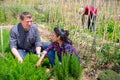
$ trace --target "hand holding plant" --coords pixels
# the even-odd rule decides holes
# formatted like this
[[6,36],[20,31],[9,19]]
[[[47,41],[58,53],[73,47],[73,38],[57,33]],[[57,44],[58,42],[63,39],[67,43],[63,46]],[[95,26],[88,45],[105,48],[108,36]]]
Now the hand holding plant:
[[37,68],[40,64],[41,66],[41,63],[45,56],[47,52],[45,50],[44,52],[43,50],[42,55],[39,59],[35,65]]
[[20,56],[18,59],[19,64],[20,63],[24,62],[23,61],[23,60]]

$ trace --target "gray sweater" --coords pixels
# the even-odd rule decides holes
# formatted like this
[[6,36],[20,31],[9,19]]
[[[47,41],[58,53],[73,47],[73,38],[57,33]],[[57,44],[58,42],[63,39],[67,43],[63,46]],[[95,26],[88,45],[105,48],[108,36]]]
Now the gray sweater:
[[38,29],[36,25],[34,24],[31,25],[29,29],[30,30],[25,31],[21,24],[22,23],[20,23],[16,25],[11,28],[10,33],[10,48],[12,49],[13,48],[26,50],[28,52],[35,52],[35,48],[41,46],[42,46],[40,37]]

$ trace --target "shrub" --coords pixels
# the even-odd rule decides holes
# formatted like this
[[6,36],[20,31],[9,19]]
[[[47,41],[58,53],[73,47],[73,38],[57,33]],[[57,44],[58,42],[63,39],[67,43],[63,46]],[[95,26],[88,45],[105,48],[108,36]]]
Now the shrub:
[[[2,48],[4,52],[9,52],[10,51],[9,44],[9,31],[5,29],[2,29],[2,34],[0,36],[0,52],[2,52]],[[2,41],[1,36],[3,36],[3,40]]]
[[120,78],[119,74],[118,74],[115,72],[111,70],[107,70],[102,72],[98,75],[98,79],[96,80],[120,80]]
[[99,65],[103,64],[101,63],[114,64],[113,67],[115,65],[120,66],[120,53],[119,48],[120,50],[120,45],[116,45],[113,43],[107,43],[103,44],[100,52],[98,52],[97,56]]
[[0,58],[0,65],[1,63],[0,67],[1,71],[0,69],[0,80],[46,80],[48,79],[48,75],[45,71],[46,68],[45,67],[41,67],[37,68],[35,66],[36,61],[37,63],[38,57],[36,55],[32,54],[27,54],[25,58],[24,59],[23,63],[19,64],[21,63],[17,63],[19,62],[14,58],[13,57],[11,54],[12,53],[7,53],[6,55],[5,53],[5,58]]
[[61,65],[56,55],[54,70],[55,76],[55,80],[72,80],[70,79],[75,80],[79,80],[81,76],[82,70],[82,68],[78,59],[74,53],[71,57],[70,57],[68,53],[64,55],[62,55],[62,61]]
[[[99,54],[103,55],[104,60],[102,61],[107,62],[115,62],[113,61],[117,58],[118,59],[117,57],[119,56],[115,56],[119,54],[120,45],[119,47],[119,45],[115,45],[112,43],[106,43],[105,45],[104,43],[101,49],[101,52]],[[114,58],[114,59],[113,60],[113,58]]]
[[120,23],[118,22],[119,23],[116,22],[115,24],[115,20],[111,18],[109,21],[108,21],[103,18],[100,22],[99,28],[98,26],[97,28],[97,32],[96,30],[97,34],[100,34],[98,35],[102,37],[102,35],[103,37],[105,33],[105,39],[108,40],[112,40],[116,42],[119,42],[119,37],[120,25],[119,27]]

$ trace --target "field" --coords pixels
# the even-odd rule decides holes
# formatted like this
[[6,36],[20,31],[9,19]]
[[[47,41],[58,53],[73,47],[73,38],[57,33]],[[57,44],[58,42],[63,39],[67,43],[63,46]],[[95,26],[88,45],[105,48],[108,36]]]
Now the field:
[[[42,63],[46,65],[38,68],[34,66],[38,58],[34,55],[29,55],[25,58],[24,63],[20,64],[17,61],[11,54],[9,47],[9,31],[11,27],[19,22],[19,14],[23,11],[29,11],[32,15],[34,19],[34,22],[37,24],[42,37],[42,41],[49,41],[49,37],[50,33],[55,26],[59,26],[70,31],[70,39],[73,41],[74,45],[77,49],[81,58],[80,62],[80,66],[76,67],[76,69],[73,73],[75,76],[70,76],[72,74],[68,74],[69,70],[64,71],[64,68],[63,70],[58,66],[60,65],[56,65],[55,70],[59,69],[61,70],[60,74],[58,74],[62,76],[54,75],[54,79],[57,80],[74,80],[78,79],[83,80],[120,80],[120,0],[0,0],[0,65],[0,76],[0,80],[15,80],[13,79],[20,80],[48,80],[50,76],[50,73],[46,73],[45,70],[45,66],[49,64],[47,59]],[[87,28],[87,16],[85,19],[85,27],[83,28],[81,21],[81,17],[79,14],[79,10],[80,8],[85,6],[86,5],[93,5],[98,8],[98,12],[95,24],[96,31],[89,31]],[[65,68],[66,69],[66,67],[71,65],[67,64]],[[35,59],[31,60],[32,56]],[[78,69],[79,72],[75,71]],[[77,73],[78,73],[80,74],[78,76]],[[77,74],[77,78],[74,77],[76,76]],[[69,79],[68,76],[69,76],[71,77]],[[43,74],[44,76],[41,75]]]

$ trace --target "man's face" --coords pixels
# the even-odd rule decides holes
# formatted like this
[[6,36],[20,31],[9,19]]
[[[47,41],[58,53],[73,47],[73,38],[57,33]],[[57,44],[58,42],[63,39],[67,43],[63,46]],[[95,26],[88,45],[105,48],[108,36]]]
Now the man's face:
[[25,15],[23,20],[20,20],[22,25],[24,28],[25,29],[29,29],[32,23],[32,19],[31,15]]

